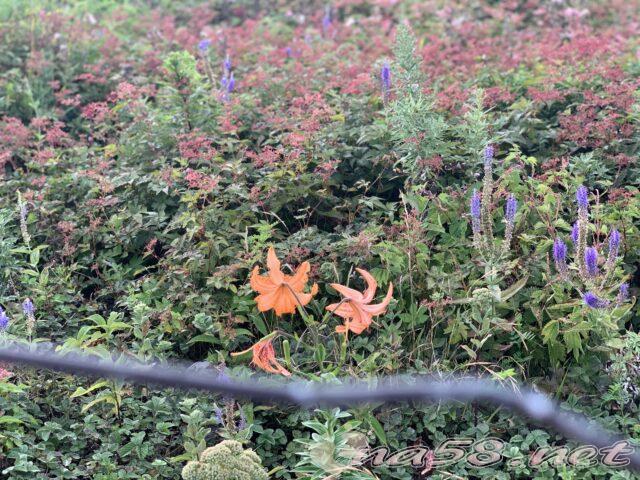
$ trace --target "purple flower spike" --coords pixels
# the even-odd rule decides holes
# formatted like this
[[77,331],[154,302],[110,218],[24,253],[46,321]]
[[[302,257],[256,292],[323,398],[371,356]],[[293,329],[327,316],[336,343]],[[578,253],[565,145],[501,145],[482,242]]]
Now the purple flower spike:
[[513,223],[516,214],[517,208],[517,201],[513,194],[510,194],[507,200],[505,211],[505,218],[508,223]]
[[493,159],[495,152],[495,148],[491,145],[487,145],[484,151],[484,158],[485,164],[490,163]]
[[0,332],[5,330],[8,328],[9,324],[9,319],[6,313],[2,307],[0,307]]
[[619,293],[618,297],[620,302],[622,302],[626,301],[629,297],[629,285],[628,283],[624,283],[620,285],[619,289]]
[[590,247],[585,250],[585,255],[584,259],[588,275],[592,277],[597,276],[598,272],[598,253],[596,247]]
[[577,245],[578,239],[579,229],[578,222],[575,222],[573,225],[571,235],[571,239],[574,245]]
[[615,229],[613,229],[610,234],[609,237],[609,254],[614,257],[616,256],[620,245],[620,233]]
[[22,306],[24,315],[28,317],[32,317],[33,316],[35,312],[35,308],[32,302],[28,297],[23,303]]
[[610,303],[606,300],[601,299],[591,292],[588,292],[583,295],[583,300],[588,307],[595,309],[606,308]]
[[20,217],[22,222],[26,222],[28,213],[28,208],[26,203],[21,203],[20,208]]
[[566,261],[567,251],[567,246],[560,238],[556,238],[554,242],[553,251],[553,256],[554,260],[558,263]]
[[388,62],[384,62],[384,63],[381,69],[381,80],[383,88],[385,91],[390,89],[391,85],[391,76],[390,67]]
[[587,210],[588,208],[588,189],[584,186],[581,185],[578,189],[576,193],[576,199],[580,210]]
[[567,270],[566,258],[567,254],[567,246],[560,238],[556,238],[554,242],[553,249],[553,257],[555,262],[556,268],[562,276],[566,276]]
[[214,411],[214,420],[215,420],[217,424],[222,425],[224,424],[223,415],[223,413],[221,409],[217,406],[215,406]]
[[472,218],[479,219],[481,215],[481,201],[480,194],[474,189],[470,204],[470,210]]
[[389,100],[391,88],[391,74],[390,67],[388,62],[384,62],[383,66],[382,66],[380,74],[381,84],[381,88],[383,101],[386,102]]
[[231,72],[227,86],[227,92],[230,93],[234,90],[235,84],[235,80],[233,72]]
[[199,51],[203,53],[207,51],[208,50],[212,43],[213,42],[209,39],[203,39],[198,43],[198,47]]

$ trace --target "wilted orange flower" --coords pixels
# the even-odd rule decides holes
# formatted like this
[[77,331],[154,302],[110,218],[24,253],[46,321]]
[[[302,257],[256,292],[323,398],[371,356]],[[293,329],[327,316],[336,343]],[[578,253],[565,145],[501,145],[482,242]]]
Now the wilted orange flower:
[[386,296],[380,304],[370,304],[374,297],[377,287],[377,283],[372,275],[364,269],[355,269],[363,277],[367,284],[367,288],[363,293],[339,284],[331,284],[331,286],[345,297],[340,303],[335,303],[327,306],[326,309],[345,319],[345,324],[341,326],[336,327],[336,332],[341,333],[345,333],[349,330],[356,334],[360,334],[372,324],[372,316],[384,313],[392,297],[393,289],[392,283],[390,283]]
[[235,352],[230,354],[233,356],[237,356],[247,354],[250,350],[252,353],[252,359],[251,363],[257,367],[267,372],[277,374],[281,374],[285,376],[289,376],[292,374],[284,368],[276,359],[275,352],[272,342],[276,335],[272,334],[258,341],[258,342],[248,349],[241,352]]
[[308,280],[308,274],[310,270],[310,262],[303,262],[292,276],[282,273],[280,263],[272,246],[268,252],[267,259],[268,275],[259,275],[259,266],[254,267],[250,279],[250,286],[259,294],[256,298],[258,309],[262,312],[273,309],[278,316],[287,313],[294,313],[297,305],[306,306],[318,290],[317,284],[313,284],[310,293],[302,293]]

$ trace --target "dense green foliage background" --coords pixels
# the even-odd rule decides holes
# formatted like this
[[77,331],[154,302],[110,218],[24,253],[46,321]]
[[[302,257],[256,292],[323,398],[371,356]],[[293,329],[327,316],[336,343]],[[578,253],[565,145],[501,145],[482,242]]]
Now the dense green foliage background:
[[[640,358],[637,267],[640,254],[640,109],[636,92],[640,75],[638,2],[447,1],[339,1],[329,5],[320,2],[238,1],[61,2],[40,0],[0,2],[0,227],[0,303],[11,321],[4,336],[22,341],[52,342],[101,354],[111,351],[144,360],[156,357],[209,363],[204,375],[226,365],[228,374],[246,378],[254,371],[246,361],[229,356],[278,329],[277,354],[295,376],[322,381],[398,373],[479,374],[502,382],[525,381],[611,428],[640,439],[638,382]],[[504,411],[477,406],[371,405],[340,413],[286,409],[22,369],[8,364],[0,387],[0,472],[8,479],[177,479],[184,464],[225,437],[240,440],[259,455],[273,478],[325,478],[295,467],[313,447],[312,430],[323,431],[330,443],[347,430],[365,433],[371,446],[387,445],[396,450],[419,443],[433,446],[451,436],[502,438],[505,459],[526,458],[536,447],[567,442]],[[575,193],[580,184],[590,189],[590,241],[605,253],[609,232],[617,227],[623,239],[607,293],[612,303],[622,282],[630,283],[630,299],[614,308],[591,309],[582,302],[583,285],[564,281],[553,266],[552,245],[557,236],[568,241],[576,216]],[[255,264],[263,267],[267,248],[273,245],[286,266],[309,261],[320,292],[307,307],[307,316],[259,314],[247,277]],[[350,336],[343,356],[337,318],[326,315],[325,306],[338,298],[330,282],[362,287],[355,267],[371,270],[383,290],[392,281],[395,301],[367,332]],[[509,192],[519,203],[510,250],[490,263],[474,248],[468,209],[473,188],[482,189],[484,147],[495,145],[492,209],[496,239],[504,234],[503,207]],[[433,478],[635,478],[626,469],[507,466],[505,462],[479,470],[462,463],[430,471]],[[341,478],[423,478],[409,466],[343,473]],[[226,95],[220,78],[228,54],[236,84]],[[391,69],[391,90],[384,93],[379,74],[386,61]],[[33,325],[21,306],[27,297],[36,305]]]

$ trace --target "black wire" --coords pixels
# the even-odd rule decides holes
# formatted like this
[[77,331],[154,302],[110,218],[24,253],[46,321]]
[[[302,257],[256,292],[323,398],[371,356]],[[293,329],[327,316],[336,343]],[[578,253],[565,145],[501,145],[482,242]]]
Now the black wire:
[[[375,386],[370,383],[352,381],[332,385],[300,381],[279,382],[269,385],[261,384],[256,380],[238,381],[216,375],[205,369],[196,370],[178,365],[119,362],[79,353],[58,353],[46,346],[25,346],[14,344],[0,348],[0,361],[25,365],[73,374],[119,379],[138,384],[146,384],[188,390],[201,390],[222,394],[227,397],[244,398],[260,402],[303,406],[345,406],[373,402],[403,402],[407,401],[428,403],[443,402],[478,402],[502,406],[539,424],[545,425],[568,438],[599,448],[608,447],[619,441],[630,441],[611,434],[595,422],[582,415],[569,412],[560,408],[559,404],[545,395],[534,391],[527,387],[507,388],[495,382],[481,379],[462,379],[443,381],[427,377],[407,377],[393,376],[378,380]],[[635,451],[627,456],[630,468],[640,471],[640,454]]]

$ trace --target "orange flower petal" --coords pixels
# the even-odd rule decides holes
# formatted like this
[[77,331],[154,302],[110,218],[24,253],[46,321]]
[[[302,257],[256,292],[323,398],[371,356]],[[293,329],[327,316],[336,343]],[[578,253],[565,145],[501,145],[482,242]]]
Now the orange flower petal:
[[330,285],[345,297],[342,303],[336,303],[328,305],[326,309],[346,320],[344,325],[336,327],[336,332],[341,333],[345,333],[351,331],[357,334],[361,333],[369,327],[373,321],[373,316],[384,313],[392,298],[393,290],[393,284],[389,284],[388,292],[382,302],[378,304],[370,305],[369,302],[374,298],[377,287],[377,283],[374,277],[370,273],[363,269],[356,269],[366,282],[367,286],[366,290],[362,293],[344,286],[337,284]]
[[345,297],[350,300],[357,302],[363,302],[363,294],[355,290],[339,284],[332,283],[331,286],[333,288]]
[[363,277],[367,284],[367,288],[364,292],[362,301],[365,303],[371,302],[374,298],[377,287],[377,283],[374,277],[367,271],[363,269],[356,268],[356,271]]
[[287,313],[294,313],[298,304],[296,298],[286,285],[282,285],[277,291],[273,305],[273,307],[277,316]]
[[276,373],[281,374],[285,376],[291,376],[291,373],[285,369],[282,365],[277,362],[278,361],[274,359],[270,362],[274,370],[273,374],[274,373]]
[[349,322],[348,327],[354,334],[360,334],[368,328],[370,326],[365,324],[357,322]]
[[274,284],[270,277],[266,276],[259,275],[259,268],[257,265],[253,270],[250,277],[250,285],[253,290],[261,294],[271,293],[278,288],[278,285]]
[[384,313],[386,309],[392,298],[393,290],[393,286],[391,282],[389,285],[388,291],[385,297],[381,303],[372,305],[362,305],[361,308],[366,312],[372,315],[378,315]]
[[311,289],[310,293],[297,293],[296,296],[301,306],[306,306],[317,293],[318,291],[318,285],[314,284]]
[[335,332],[345,334],[347,331],[351,331],[356,334],[360,334],[361,333],[368,328],[368,325],[363,324],[358,322],[348,321],[343,325],[340,325],[335,328]]
[[327,310],[342,318],[353,318],[354,314],[351,305],[347,301],[342,303],[337,303],[331,304],[326,307],[326,311]]
[[267,340],[261,340],[253,346],[253,356],[252,363],[259,368],[270,373],[281,374],[287,376],[292,375],[285,368],[280,365],[275,356],[275,352],[271,339]]
[[372,315],[368,312],[364,310],[364,306],[361,304],[355,304],[355,302],[352,306],[353,316],[352,318],[354,323],[363,324],[365,328],[369,326],[372,322]]
[[277,284],[283,283],[284,279],[284,274],[280,271],[281,264],[276,255],[273,247],[270,247],[268,251],[267,258],[267,264],[269,275],[273,282]]
[[255,298],[259,311],[264,312],[274,308],[274,306],[278,299],[279,295],[279,290],[283,287],[279,287],[274,290],[268,293],[259,295]]
[[293,276],[285,276],[285,280],[292,289],[296,292],[301,292],[308,280],[308,273],[310,270],[310,266],[309,262],[303,262],[298,268]]
[[276,255],[274,248],[270,246],[267,257],[268,276],[260,276],[258,267],[254,268],[250,277],[250,284],[253,289],[260,294],[255,298],[258,308],[261,312],[273,309],[278,316],[288,313],[294,313],[298,305],[304,306],[309,303],[312,297],[317,294],[318,288],[317,284],[313,285],[310,293],[304,293],[303,291],[308,280],[308,273],[311,269],[309,262],[303,262],[292,276],[286,275],[280,270],[281,264]]

